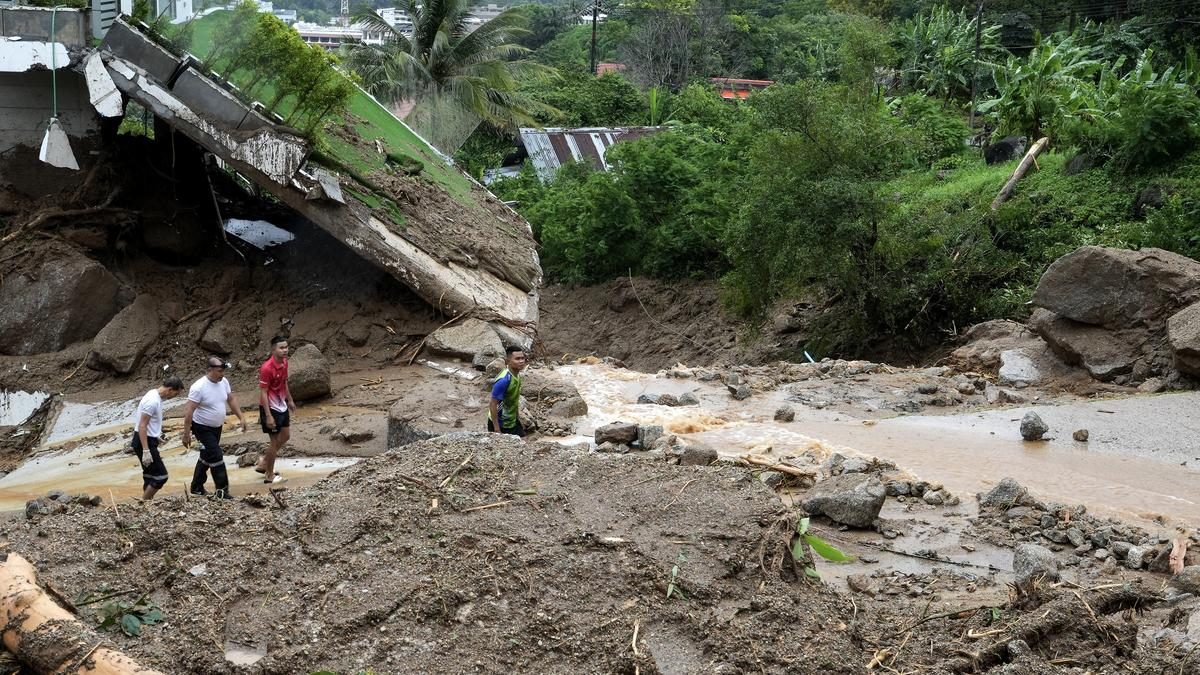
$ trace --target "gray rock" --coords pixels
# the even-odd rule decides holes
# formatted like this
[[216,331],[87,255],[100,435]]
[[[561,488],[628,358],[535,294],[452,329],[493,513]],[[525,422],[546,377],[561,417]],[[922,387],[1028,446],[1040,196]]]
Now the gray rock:
[[706,446],[700,445],[689,445],[683,449],[679,462],[680,466],[707,466],[717,461],[719,456],[716,450]]
[[998,382],[1003,385],[1030,385],[1038,383],[1042,378],[1041,373],[1034,362],[1024,350],[1018,349],[1003,350],[1000,355],[1001,365],[998,372]]
[[778,422],[792,422],[795,418],[795,411],[793,407],[785,405],[776,409],[774,416],[774,420]]
[[47,493],[46,496],[47,499],[55,501],[66,501],[69,496],[64,491],[58,490],[52,490]]
[[803,508],[811,514],[822,514],[837,522],[853,527],[865,528],[871,526],[877,518],[886,498],[886,489],[878,477],[871,474],[844,474],[818,482],[809,492],[803,503]]
[[944,501],[944,506],[957,506],[961,504],[961,498],[957,494],[946,492],[944,489],[943,492],[945,494]]
[[308,343],[290,353],[288,364],[288,386],[293,398],[299,401],[310,400],[330,395],[331,383],[328,361],[316,346]]
[[658,396],[658,404],[664,406],[671,407],[675,407],[679,406],[679,401],[677,397],[669,393],[663,393]]
[[631,450],[628,445],[607,441],[597,445],[596,451],[600,453],[615,454],[622,454],[627,453]]
[[1064,531],[1052,529],[1044,529],[1041,534],[1048,540],[1057,544],[1064,544],[1068,543],[1068,539]]
[[1148,561],[1148,558],[1154,550],[1148,547],[1136,546],[1131,546],[1124,556],[1124,563],[1127,568],[1134,570],[1142,569]]
[[481,320],[470,318],[456,324],[438,329],[426,337],[425,346],[435,353],[471,360],[477,354],[500,356],[504,354],[504,346],[496,332],[489,324]]
[[352,322],[342,327],[341,331],[349,345],[355,347],[361,347],[366,345],[370,338],[370,325],[362,322]]
[[887,496],[897,497],[900,496],[906,496],[910,494],[911,484],[907,481],[890,481],[886,483],[885,488]]
[[1022,419],[1020,425],[1020,432],[1022,437],[1027,441],[1042,440],[1043,436],[1049,431],[1049,428],[1036,412],[1028,411]]
[[934,394],[938,392],[939,388],[936,383],[920,383],[916,389],[919,394],[928,395]]
[[742,384],[736,385],[728,385],[727,387],[732,397],[736,400],[744,400],[750,398],[752,394],[752,391],[748,385]]
[[1056,527],[1057,523],[1057,519],[1055,516],[1048,514],[1043,514],[1040,518],[1040,526],[1044,529],[1051,529]]
[[1094,558],[1098,560],[1103,561],[1110,557],[1111,553],[1108,549],[1102,548],[1097,548],[1093,554]]
[[1200,565],[1192,565],[1183,568],[1180,572],[1176,574],[1168,581],[1168,585],[1173,589],[1180,593],[1189,593],[1195,595],[1200,596]]
[[333,440],[340,440],[345,443],[350,444],[359,444],[374,439],[375,435],[374,431],[367,429],[351,427],[344,427],[334,432],[332,436]]
[[772,489],[779,489],[786,481],[786,475],[777,471],[763,471],[759,473],[759,480]]
[[633,442],[637,439],[639,426],[635,423],[619,422],[614,422],[607,425],[597,428],[594,433],[595,444],[600,445],[606,442],[610,442],[620,444],[629,444]]
[[935,506],[942,505],[945,501],[945,494],[940,490],[929,490],[921,497],[926,504]]
[[658,405],[658,398],[656,395],[646,394],[644,393],[639,395],[636,401],[637,404],[646,405]]
[[153,296],[139,295],[133,303],[123,309],[98,333],[93,341],[87,365],[94,370],[108,370],[120,374],[128,374],[134,371],[147,349],[156,342],[160,334],[160,324],[157,308],[157,301]]
[[1090,537],[1092,544],[1098,548],[1107,548],[1111,540],[1111,528],[1103,527],[1094,531]]
[[517,329],[498,321],[489,323],[489,325],[496,334],[504,348],[512,346],[527,351],[531,350],[533,345],[533,337]]
[[198,344],[201,348],[210,353],[225,356],[233,354],[242,343],[242,338],[235,326],[223,318],[213,322],[199,339]]
[[863,473],[868,471],[870,467],[870,462],[866,459],[855,457],[845,458],[841,464],[841,473],[845,474],[854,473]]
[[1006,643],[1005,648],[1009,656],[1013,661],[1032,654],[1032,650],[1027,642],[1023,640],[1017,639]]
[[586,402],[580,395],[574,395],[553,404],[550,409],[549,414],[553,416],[568,418],[586,416],[588,413],[588,407]]
[[1014,575],[1018,584],[1025,585],[1038,578],[1043,578],[1048,581],[1056,581],[1060,578],[1056,558],[1050,550],[1040,545],[1025,543],[1017,546],[1014,553],[1013,566]]
[[25,508],[25,514],[27,519],[32,520],[40,516],[50,514],[50,509],[48,505],[44,500],[37,499],[27,501]]
[[261,456],[259,452],[246,452],[237,457],[237,467],[242,468],[250,467],[256,465]]
[[1123,559],[1127,556],[1133,547],[1131,543],[1125,541],[1113,540],[1109,547],[1110,549],[1116,557]]
[[1141,393],[1151,394],[1160,393],[1166,390],[1167,384],[1165,380],[1159,377],[1152,377],[1147,379],[1136,388]]
[[1074,431],[1072,435],[1073,439],[1077,442],[1087,442],[1089,439],[1089,431],[1086,429],[1079,429]]
[[652,447],[654,443],[663,437],[665,433],[663,425],[639,425],[637,432],[637,441],[642,448],[648,449]]
[[864,574],[852,574],[847,577],[847,584],[849,589],[854,592],[871,595],[875,595],[875,591],[871,578]]
[[1135,328],[1115,330],[1070,320],[1043,309],[1033,311],[1029,321],[1031,328],[1040,335],[1057,355],[1068,364],[1082,366],[1093,378],[1103,381],[1112,381],[1121,376],[1131,373],[1141,355],[1140,347],[1151,339],[1150,333],[1145,328]]
[[1138,251],[1092,246],[1084,246],[1054,262],[1043,275],[1033,296],[1033,304],[1075,321],[1114,329],[1151,322],[1189,304],[1200,297],[1200,263],[1184,256],[1159,249],[1145,248]]
[[701,403],[695,394],[691,392],[684,392],[679,398],[679,406],[695,406]]
[[1200,301],[1172,315],[1168,321],[1168,339],[1175,358],[1175,364],[1178,370],[1190,375],[1200,375]]
[[1004,478],[985,495],[980,498],[980,507],[1001,508],[1007,509],[1022,502],[1027,496],[1027,490],[1012,478]]
[[1081,530],[1075,527],[1069,527],[1066,532],[1066,536],[1072,545],[1078,547],[1088,543]]
[[118,280],[98,263],[81,255],[69,255],[64,257],[52,256],[29,276],[21,273],[7,274],[0,286],[0,354],[25,355],[58,351],[72,343],[93,338],[117,313],[121,306],[121,290]]

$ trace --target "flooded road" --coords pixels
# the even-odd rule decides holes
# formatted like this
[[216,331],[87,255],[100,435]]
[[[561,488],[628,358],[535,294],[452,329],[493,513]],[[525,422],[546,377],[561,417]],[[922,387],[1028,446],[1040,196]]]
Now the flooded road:
[[[127,452],[132,431],[132,419],[138,400],[95,403],[64,402],[46,429],[42,445],[33,456],[0,480],[0,511],[22,510],[27,501],[57,489],[70,494],[83,493],[102,496],[108,502],[111,493],[118,500],[140,496],[142,492],[140,465],[135,456]],[[186,450],[179,441],[182,424],[180,415],[184,401],[180,398],[165,403],[164,435],[168,436],[160,451],[171,478],[162,494],[177,494],[188,486],[198,457],[198,444]],[[327,458],[300,457],[277,459],[277,470],[288,478],[287,487],[299,487],[316,481],[338,468],[354,463],[354,458]],[[237,468],[236,457],[226,457],[231,487],[234,496],[264,489],[260,475],[251,468]],[[222,441],[225,446],[246,439],[262,440],[263,436],[253,425],[245,435],[235,426],[236,418],[229,416]],[[247,415],[249,421],[254,422],[254,415]]]
[[[846,413],[814,409],[788,400],[788,387],[741,402],[734,401],[720,384],[669,378],[594,365],[560,367],[559,372],[573,378],[589,406],[589,417],[578,429],[580,441],[596,427],[617,420],[659,424],[690,441],[703,443],[730,457],[754,451],[783,457],[811,450],[822,456],[833,452],[886,459],[924,479],[939,482],[965,498],[989,488],[1004,477],[1013,477],[1043,499],[1087,506],[1090,510],[1148,524],[1160,515],[1169,524],[1200,525],[1200,444],[1195,443],[1200,422],[1192,412],[1200,403],[1200,394],[1190,393],[983,411],[948,415],[914,415],[867,421]],[[1051,426],[1050,441],[1024,442],[1018,432],[1019,419],[1032,408]],[[700,407],[669,407],[635,403],[641,393],[694,393],[701,401]],[[773,410],[786,403],[796,408],[795,422],[784,424],[773,422]],[[1071,439],[1072,430],[1089,428],[1091,443],[1077,443]]]

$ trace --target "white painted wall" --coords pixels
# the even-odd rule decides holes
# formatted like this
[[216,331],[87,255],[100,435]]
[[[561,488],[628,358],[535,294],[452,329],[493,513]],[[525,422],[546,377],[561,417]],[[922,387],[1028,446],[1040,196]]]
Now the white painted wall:
[[[50,72],[41,70],[18,73],[0,72],[0,153],[19,145],[25,145],[35,148],[39,147],[52,110],[51,77]],[[57,80],[59,120],[67,134],[74,139],[98,133],[97,115],[91,105],[85,82],[80,73],[60,69]],[[0,161],[0,171],[4,162]]]

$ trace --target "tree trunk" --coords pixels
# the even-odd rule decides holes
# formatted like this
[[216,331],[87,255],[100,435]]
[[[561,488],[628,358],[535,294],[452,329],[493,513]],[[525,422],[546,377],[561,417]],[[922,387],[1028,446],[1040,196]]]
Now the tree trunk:
[[1041,153],[1048,144],[1048,137],[1043,137],[1032,146],[992,203],[991,210],[996,211],[1000,205],[1009,199],[1018,182],[1035,162],[1037,155]]
[[37,673],[83,675],[163,675],[157,671],[141,667],[129,657],[102,645],[104,641],[69,612],[58,605],[36,584],[36,573],[32,565],[19,555],[10,553],[4,563],[0,563],[0,623],[4,629],[0,635],[4,646]]

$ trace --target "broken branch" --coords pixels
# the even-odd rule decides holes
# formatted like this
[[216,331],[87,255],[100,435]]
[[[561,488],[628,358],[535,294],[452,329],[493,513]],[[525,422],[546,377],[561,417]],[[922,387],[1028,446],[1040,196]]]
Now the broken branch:
[[995,211],[1006,201],[1010,198],[1018,182],[1035,163],[1037,155],[1041,153],[1047,146],[1049,141],[1048,137],[1044,137],[1035,142],[991,204],[991,210]]

